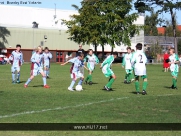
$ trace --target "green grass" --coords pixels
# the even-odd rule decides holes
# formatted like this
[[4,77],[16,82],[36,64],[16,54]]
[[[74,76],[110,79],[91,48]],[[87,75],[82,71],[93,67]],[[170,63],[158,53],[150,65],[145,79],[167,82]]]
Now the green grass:
[[[178,90],[172,90],[168,89],[172,83],[172,79],[170,73],[163,73],[161,65],[147,65],[148,85],[147,91],[148,95],[144,96],[134,94],[135,90],[134,83],[128,85],[123,83],[125,71],[119,64],[113,64],[113,70],[118,79],[114,82],[113,87],[114,91],[108,92],[101,90],[108,80],[108,78],[105,78],[98,66],[96,68],[93,74],[93,80],[94,84],[91,86],[87,85],[83,85],[83,91],[79,92],[69,92],[67,89],[71,81],[69,71],[70,65],[62,66],[58,64],[51,64],[50,76],[51,78],[47,80],[48,85],[50,85],[51,89],[44,89],[42,86],[42,80],[41,76],[37,76],[29,85],[27,89],[22,86],[29,77],[30,71],[30,64],[24,64],[21,69],[21,84],[11,84],[11,78],[10,65],[0,65],[0,103],[1,107],[0,114],[0,122],[3,123],[181,123],[181,98],[181,89],[180,74],[178,78]],[[87,132],[81,131],[75,132],[53,132],[0,132],[0,135],[28,135],[26,136],[42,135],[118,135],[180,135],[181,133],[176,131],[177,132],[132,132],[134,131],[124,132],[121,131],[117,132],[95,132],[91,131]],[[17,114],[30,111],[35,111],[35,113],[25,114],[9,117],[3,117],[7,115]],[[85,76],[88,74],[85,71]],[[142,80],[140,84],[142,86]]]

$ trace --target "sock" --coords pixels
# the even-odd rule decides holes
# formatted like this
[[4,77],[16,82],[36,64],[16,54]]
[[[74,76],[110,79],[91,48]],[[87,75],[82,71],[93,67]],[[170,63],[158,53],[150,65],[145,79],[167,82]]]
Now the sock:
[[131,79],[134,79],[134,75],[132,71],[131,75]]
[[148,84],[148,83],[149,82],[145,81],[143,83],[143,90],[145,90],[145,92]]
[[78,83],[78,85],[82,85],[83,79],[80,79]]
[[72,88],[73,88],[74,84],[75,84],[75,80],[72,80],[72,81],[69,87]]
[[113,77],[108,83],[106,86],[110,88],[111,88],[113,83],[115,80]]
[[135,81],[135,85],[136,91],[137,92],[141,91],[139,89],[139,81]]
[[89,75],[88,75],[85,81],[87,82],[89,79]]
[[113,78],[111,76],[108,81],[109,81]]
[[89,79],[92,83],[92,75],[89,75]]
[[18,72],[17,75],[17,79],[19,82],[20,78],[20,72]]
[[15,81],[15,73],[12,73],[12,80]]
[[172,80],[174,88],[175,87],[177,87],[177,79],[173,78]]
[[131,73],[129,73],[128,76],[128,80],[130,83],[131,79]]
[[127,81],[127,74],[125,74],[125,81]]
[[25,84],[26,85],[28,85],[31,81],[30,77]]
[[49,76],[50,71],[48,69],[47,72],[47,76]]
[[44,86],[46,85],[46,77],[42,77]]
[[128,83],[129,79],[129,74],[126,74],[126,78],[127,76],[126,80]]

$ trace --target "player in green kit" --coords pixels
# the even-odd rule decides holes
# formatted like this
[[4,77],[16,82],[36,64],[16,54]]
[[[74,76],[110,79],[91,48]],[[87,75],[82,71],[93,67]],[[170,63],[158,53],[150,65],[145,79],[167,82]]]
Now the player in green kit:
[[124,67],[126,72],[124,83],[126,84],[130,84],[131,82],[133,70],[131,65],[131,61],[132,57],[131,48],[129,47],[127,47],[127,54],[125,54],[123,60],[122,65],[123,69]]
[[169,50],[170,54],[169,61],[171,74],[172,76],[172,84],[171,89],[177,89],[177,80],[179,69],[179,65],[177,65],[181,62],[179,62],[179,58],[177,54],[175,54],[175,50],[176,49],[172,48]]
[[99,60],[95,54],[94,54],[92,49],[89,49],[88,51],[88,55],[84,58],[84,62],[86,62],[87,59],[88,63],[87,61],[87,66],[89,73],[89,74],[86,79],[85,82],[85,84],[89,83],[87,84],[92,85],[92,73],[95,68],[95,65],[99,63]]
[[115,58],[117,58],[118,54],[117,52],[114,52],[113,55],[111,55],[107,56],[107,57],[103,62],[100,67],[101,68],[103,73],[105,76],[105,77],[109,77],[110,78],[108,83],[105,85],[103,90],[111,91],[112,90],[111,86],[112,88],[112,85],[116,78],[116,76],[112,70],[111,67],[111,65]]
[[140,89],[139,84],[139,78],[140,76],[143,80],[143,89],[142,94],[145,95],[147,94],[146,90],[148,82],[147,84],[147,80],[146,67],[147,60],[146,56],[142,50],[142,44],[140,43],[139,42],[136,46],[136,51],[133,56],[131,61],[132,65],[133,67],[134,65],[135,79],[135,86],[137,94],[139,94]]

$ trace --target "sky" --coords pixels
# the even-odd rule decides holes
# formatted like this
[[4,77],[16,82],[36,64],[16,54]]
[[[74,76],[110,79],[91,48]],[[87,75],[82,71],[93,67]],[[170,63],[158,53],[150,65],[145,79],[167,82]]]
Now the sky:
[[[28,1],[24,0],[0,0],[0,5],[4,5],[17,6],[36,7],[43,8],[50,8],[54,9],[55,7],[55,3],[56,5],[56,9],[72,10],[76,10],[70,5],[74,4],[80,7],[81,5],[81,3],[79,3],[83,0],[26,0]],[[178,24],[180,24],[181,26],[181,11],[177,11],[176,13]],[[164,19],[165,18],[169,20],[170,20],[171,17],[169,13],[164,13],[159,16]],[[37,2],[38,3],[33,3],[33,2]],[[29,3],[30,2],[32,3]]]

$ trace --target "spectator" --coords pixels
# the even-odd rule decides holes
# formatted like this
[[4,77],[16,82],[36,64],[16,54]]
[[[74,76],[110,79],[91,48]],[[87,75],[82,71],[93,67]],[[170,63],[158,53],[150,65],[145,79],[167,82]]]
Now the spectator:
[[169,59],[169,55],[167,51],[165,51],[165,53],[163,57],[164,59],[163,64],[164,72],[168,72],[169,66],[170,66],[168,62],[170,61],[168,61]]
[[86,50],[82,49],[82,45],[79,45],[79,48],[76,54],[77,57],[79,54],[79,53],[83,53],[85,57],[85,51]]

